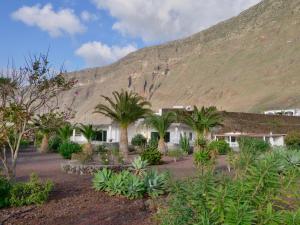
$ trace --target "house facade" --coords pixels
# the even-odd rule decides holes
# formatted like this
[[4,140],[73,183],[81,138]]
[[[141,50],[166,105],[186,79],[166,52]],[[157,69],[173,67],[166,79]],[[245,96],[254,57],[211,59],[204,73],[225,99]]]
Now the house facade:
[[[271,146],[284,146],[284,140],[286,135],[290,132],[295,131],[300,132],[300,117],[289,117],[281,115],[261,114],[230,112],[219,112],[222,114],[223,122],[223,126],[213,129],[210,137],[215,140],[225,140],[233,148],[238,148],[238,139],[245,136],[262,139],[270,143]],[[104,124],[93,124],[96,133],[93,144],[110,143],[118,144],[120,139],[120,131],[119,127],[115,122]],[[196,136],[192,129],[182,123],[173,123],[166,132],[165,140],[170,149],[179,145],[181,135],[189,138],[191,145],[193,145]],[[143,119],[140,119],[128,127],[128,143],[131,143],[132,138],[137,134],[141,134],[149,140],[152,136],[156,135],[156,131],[149,127],[145,126]],[[84,143],[87,141],[80,132],[74,130],[71,140],[78,143]],[[171,110],[177,111],[179,107],[175,108],[167,109],[161,109],[156,113],[160,115]],[[191,111],[191,108],[180,108],[180,110],[184,110]]]

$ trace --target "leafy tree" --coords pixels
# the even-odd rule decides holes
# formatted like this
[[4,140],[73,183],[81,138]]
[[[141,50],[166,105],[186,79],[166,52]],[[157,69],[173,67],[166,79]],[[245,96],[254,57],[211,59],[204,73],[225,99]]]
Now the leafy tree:
[[120,127],[120,149],[126,162],[128,159],[128,126],[140,118],[143,118],[145,115],[150,113],[152,111],[148,108],[152,105],[138,94],[131,91],[130,92],[122,90],[121,92],[113,91],[113,98],[108,97],[106,96],[102,96],[107,103],[108,104],[102,104],[104,103],[98,104],[95,108],[95,113],[99,113],[110,118],[114,121],[118,123]]
[[198,145],[197,147],[198,140],[204,137],[209,139],[209,132],[214,128],[222,125],[222,120],[221,116],[217,110],[215,106],[207,107],[203,107],[199,110],[195,105],[192,113],[185,113],[183,116],[183,122],[189,126],[189,127],[195,131],[196,135],[196,148],[200,147]]
[[49,139],[53,134],[57,133],[58,129],[63,126],[67,123],[66,120],[72,118],[73,114],[71,110],[68,111],[64,112],[55,112],[55,111],[35,116],[37,117],[33,119],[34,124],[37,128],[37,132],[39,132],[43,135],[42,142],[40,148],[40,152],[41,152],[45,153],[49,151]]
[[173,112],[168,112],[161,115],[152,114],[148,116],[145,120],[145,124],[151,127],[157,131],[159,135],[158,149],[161,153],[166,154],[167,152],[167,147],[164,138],[167,131],[171,124],[175,121],[176,117],[176,114]]
[[[1,149],[1,153],[0,158],[4,168],[6,176],[9,178],[14,178],[16,174],[16,168],[21,139],[35,129],[32,125],[35,115],[44,111],[48,112],[52,110],[59,110],[58,104],[59,100],[58,96],[63,92],[71,88],[75,84],[75,80],[66,78],[61,70],[58,72],[50,68],[47,55],[40,55],[28,59],[25,66],[18,69],[12,68],[0,74],[0,129],[1,137],[4,141],[0,147]],[[9,161],[7,156],[8,152],[10,153]]]

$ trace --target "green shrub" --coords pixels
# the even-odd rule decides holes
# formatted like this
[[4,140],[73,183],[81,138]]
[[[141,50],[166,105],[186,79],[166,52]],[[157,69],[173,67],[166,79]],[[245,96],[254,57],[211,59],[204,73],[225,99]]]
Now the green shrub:
[[58,149],[60,154],[61,154],[64,159],[71,159],[72,154],[75,153],[81,152],[81,146],[79,144],[71,142],[66,142],[62,143],[59,147],[59,149]]
[[297,224],[300,220],[300,211],[298,202],[290,199],[296,199],[299,194],[299,168],[291,167],[281,167],[281,173],[278,173],[280,158],[276,153],[269,152],[263,157],[258,157],[255,162],[247,167],[245,172],[241,177],[227,176],[223,174],[216,174],[210,171],[196,178],[185,181],[180,181],[174,184],[166,207],[161,208],[157,215],[158,220],[160,224],[165,225],[200,224],[225,224],[229,225],[266,224],[278,225],[285,224]]
[[72,153],[71,158],[73,160],[78,160],[80,163],[85,164],[89,163],[93,161],[93,156],[90,154],[85,153],[87,152],[80,152],[78,153]]
[[[130,199],[135,199],[144,197],[147,194],[152,197],[156,197],[167,192],[169,177],[168,173],[162,173],[160,174],[156,171],[145,171],[141,169],[139,173],[132,174],[129,170],[124,170],[118,173],[113,172],[105,168],[95,173],[92,181],[92,185],[95,190],[99,191],[103,191],[107,192],[110,196],[124,196]],[[140,168],[145,166],[144,161],[142,166],[137,166]],[[140,158],[135,160],[140,161]]]
[[188,138],[185,134],[184,136],[180,135],[179,145],[182,151],[188,154],[190,151],[190,143]]
[[194,152],[193,157],[194,157],[194,161],[197,166],[205,166],[209,164],[212,158],[211,156],[211,152],[207,149],[203,149],[205,150],[202,150]]
[[201,150],[206,148],[207,146],[207,140],[203,137],[201,137],[195,140],[195,147],[196,147],[200,148],[196,150]]
[[126,175],[126,176],[123,177],[124,181],[124,188],[123,195],[127,197],[129,199],[134,199],[141,198],[144,196],[145,192],[145,188],[143,180],[141,178],[130,173],[126,173],[125,171]]
[[0,208],[2,208],[8,206],[9,206],[9,202],[10,196],[11,185],[9,181],[3,177],[0,176]]
[[118,195],[116,196],[124,195],[124,194],[126,190],[125,182],[128,177],[130,176],[130,172],[126,170],[125,170],[118,173],[113,173],[109,180],[108,179],[106,190],[111,196]]
[[53,152],[58,152],[59,147],[62,143],[61,139],[57,136],[52,136],[49,141],[49,150]]
[[146,167],[148,166],[148,162],[143,160],[142,160],[141,156],[137,156],[139,157],[136,157],[132,163],[131,168],[132,166],[131,170],[135,173],[134,174],[138,176],[143,176],[146,172]]
[[218,154],[223,155],[224,155],[231,151],[231,149],[228,143],[224,140],[219,140],[217,141],[213,141],[209,143],[208,148],[212,151],[216,151]]
[[142,147],[144,147],[146,145],[147,141],[147,140],[142,134],[138,134],[136,135],[132,138],[131,143],[133,146]]
[[25,183],[17,183],[13,185],[10,193],[11,195],[10,200],[10,204],[13,206],[18,206],[34,204],[41,204],[45,202],[48,198],[50,193],[53,188],[53,184],[51,181],[47,181],[43,184],[36,174],[32,174],[30,178],[30,181]]
[[108,182],[111,178],[113,174],[114,173],[110,170],[106,168],[103,169],[94,174],[94,177],[92,181],[93,185],[93,188],[98,191],[103,191],[107,189],[107,186]]
[[177,149],[173,150],[169,150],[168,152],[168,156],[172,157],[172,159],[173,157],[175,162],[180,159],[181,159],[188,154],[187,153],[187,152],[184,151],[180,149]]
[[291,132],[290,134],[289,132],[285,138],[285,143],[288,148],[295,149],[300,149],[300,133],[296,132]]
[[22,148],[26,148],[30,145],[30,141],[26,139],[21,139],[20,146]]
[[159,165],[161,161],[162,155],[155,146],[150,145],[148,146],[147,146],[141,154],[141,156],[142,160],[146,161],[151,165]]
[[248,137],[240,137],[238,141],[240,151],[247,152],[245,151],[250,152],[254,154],[261,154],[271,149],[270,144],[265,141],[261,139]]
[[165,193],[168,187],[169,175],[169,174],[165,172],[160,174],[155,170],[150,170],[145,174],[144,181],[145,186],[147,194],[152,197],[157,197]]

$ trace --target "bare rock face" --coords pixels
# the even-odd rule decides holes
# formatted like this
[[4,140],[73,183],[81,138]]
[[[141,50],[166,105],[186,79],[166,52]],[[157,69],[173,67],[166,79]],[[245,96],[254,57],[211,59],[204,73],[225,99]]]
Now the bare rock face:
[[63,99],[64,103],[71,104],[77,112],[75,120],[78,122],[93,123],[97,122],[102,123],[106,122],[98,115],[92,113],[96,105],[103,100],[100,95],[111,95],[112,91],[123,89],[129,89],[137,92],[151,101],[154,109],[162,107],[170,107],[176,105],[214,105],[223,110],[258,112],[268,108],[300,107],[300,0],[266,0],[245,11],[238,16],[207,29],[188,38],[157,46],[142,49],[130,54],[112,65],[100,68],[93,68],[71,73],[69,75],[79,80],[75,88],[64,94]]

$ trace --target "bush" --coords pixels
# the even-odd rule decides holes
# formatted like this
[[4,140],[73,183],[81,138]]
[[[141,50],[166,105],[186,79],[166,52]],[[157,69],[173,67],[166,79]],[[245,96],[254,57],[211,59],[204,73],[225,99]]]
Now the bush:
[[131,141],[131,144],[134,146],[140,147],[140,148],[145,146],[147,142],[147,140],[142,134],[138,134],[134,136]]
[[172,150],[168,151],[168,156],[172,157],[173,158],[175,162],[180,159],[182,159],[186,154],[187,156],[187,152],[184,151],[180,149],[174,149],[176,150]]
[[59,147],[59,149],[58,149],[60,154],[61,154],[64,159],[71,159],[72,154],[75,153],[81,152],[81,146],[79,144],[71,142],[66,142],[62,143]]
[[92,181],[93,183],[93,188],[98,191],[103,191],[107,189],[107,186],[108,182],[111,178],[113,174],[114,173],[110,170],[106,168],[103,169],[94,174],[94,177]]
[[[272,224],[276,225],[287,224],[299,224],[300,218],[300,211],[297,199],[299,192],[299,168],[291,167],[280,167],[278,155],[272,152],[267,152],[263,158],[257,158],[255,162],[248,167],[243,175],[239,177],[221,174],[216,174],[210,171],[196,178],[185,181],[180,181],[174,184],[167,205],[159,210],[157,216],[159,224],[166,225],[199,224],[225,224],[229,225],[244,224]],[[279,166],[282,172],[278,173]]]
[[59,147],[62,143],[61,139],[57,136],[54,136],[50,138],[49,143],[49,150],[53,152],[58,152]]
[[240,151],[246,152],[251,152],[255,154],[260,154],[265,152],[271,149],[270,144],[265,141],[261,139],[254,138],[248,137],[242,137],[238,139],[239,147]]
[[213,141],[209,143],[208,148],[212,151],[216,151],[218,154],[223,155],[224,155],[231,151],[231,149],[228,143],[224,140],[220,140],[218,141]]
[[289,132],[285,138],[285,143],[288,148],[295,149],[299,149],[300,151],[300,133],[295,132],[291,132],[290,134]]
[[72,160],[78,160],[80,163],[85,164],[93,161],[93,156],[89,154],[88,154],[85,152],[81,152],[77,153],[73,153],[71,157]]
[[144,178],[144,182],[147,194],[151,197],[157,197],[165,193],[168,187],[169,175],[167,172],[159,174],[156,170],[149,170],[151,171],[147,172]]
[[26,139],[21,139],[20,146],[22,148],[26,148],[30,145],[30,141]]
[[147,146],[141,154],[141,156],[142,160],[146,161],[151,165],[159,165],[161,161],[162,155],[158,150],[157,147],[149,145],[150,146]]
[[203,149],[205,150],[202,150],[194,152],[194,156],[193,154],[195,164],[198,166],[204,166],[209,164],[211,159],[212,159],[211,154],[211,152],[207,149]]
[[180,137],[179,144],[182,151],[188,154],[190,151],[190,145],[188,137],[185,135],[184,136],[180,135]]
[[201,150],[206,148],[207,146],[207,140],[203,137],[199,137],[201,138],[197,138],[195,141],[195,145],[194,143],[195,147],[196,147],[200,148],[196,150]]
[[0,177],[0,208],[2,208],[8,206],[9,206],[9,202],[10,196],[11,185],[9,181],[3,177]]
[[141,198],[147,194],[148,196],[155,197],[165,193],[168,187],[169,177],[167,173],[162,173],[160,174],[156,171],[149,171],[149,172],[144,169],[147,165],[147,162],[141,160],[141,158],[137,158],[132,165],[132,169],[135,173],[131,173],[130,170],[124,170],[119,173],[115,173],[110,170],[105,168],[95,174],[93,180],[93,188],[98,191],[106,191],[109,195],[116,196],[124,196],[130,199],[134,199]]
[[10,204],[13,206],[18,206],[34,204],[41,204],[45,202],[48,198],[50,193],[53,188],[53,184],[50,180],[44,183],[43,184],[36,174],[32,174],[30,178],[30,181],[26,183],[17,183],[13,185],[10,193],[11,195],[10,200]]

